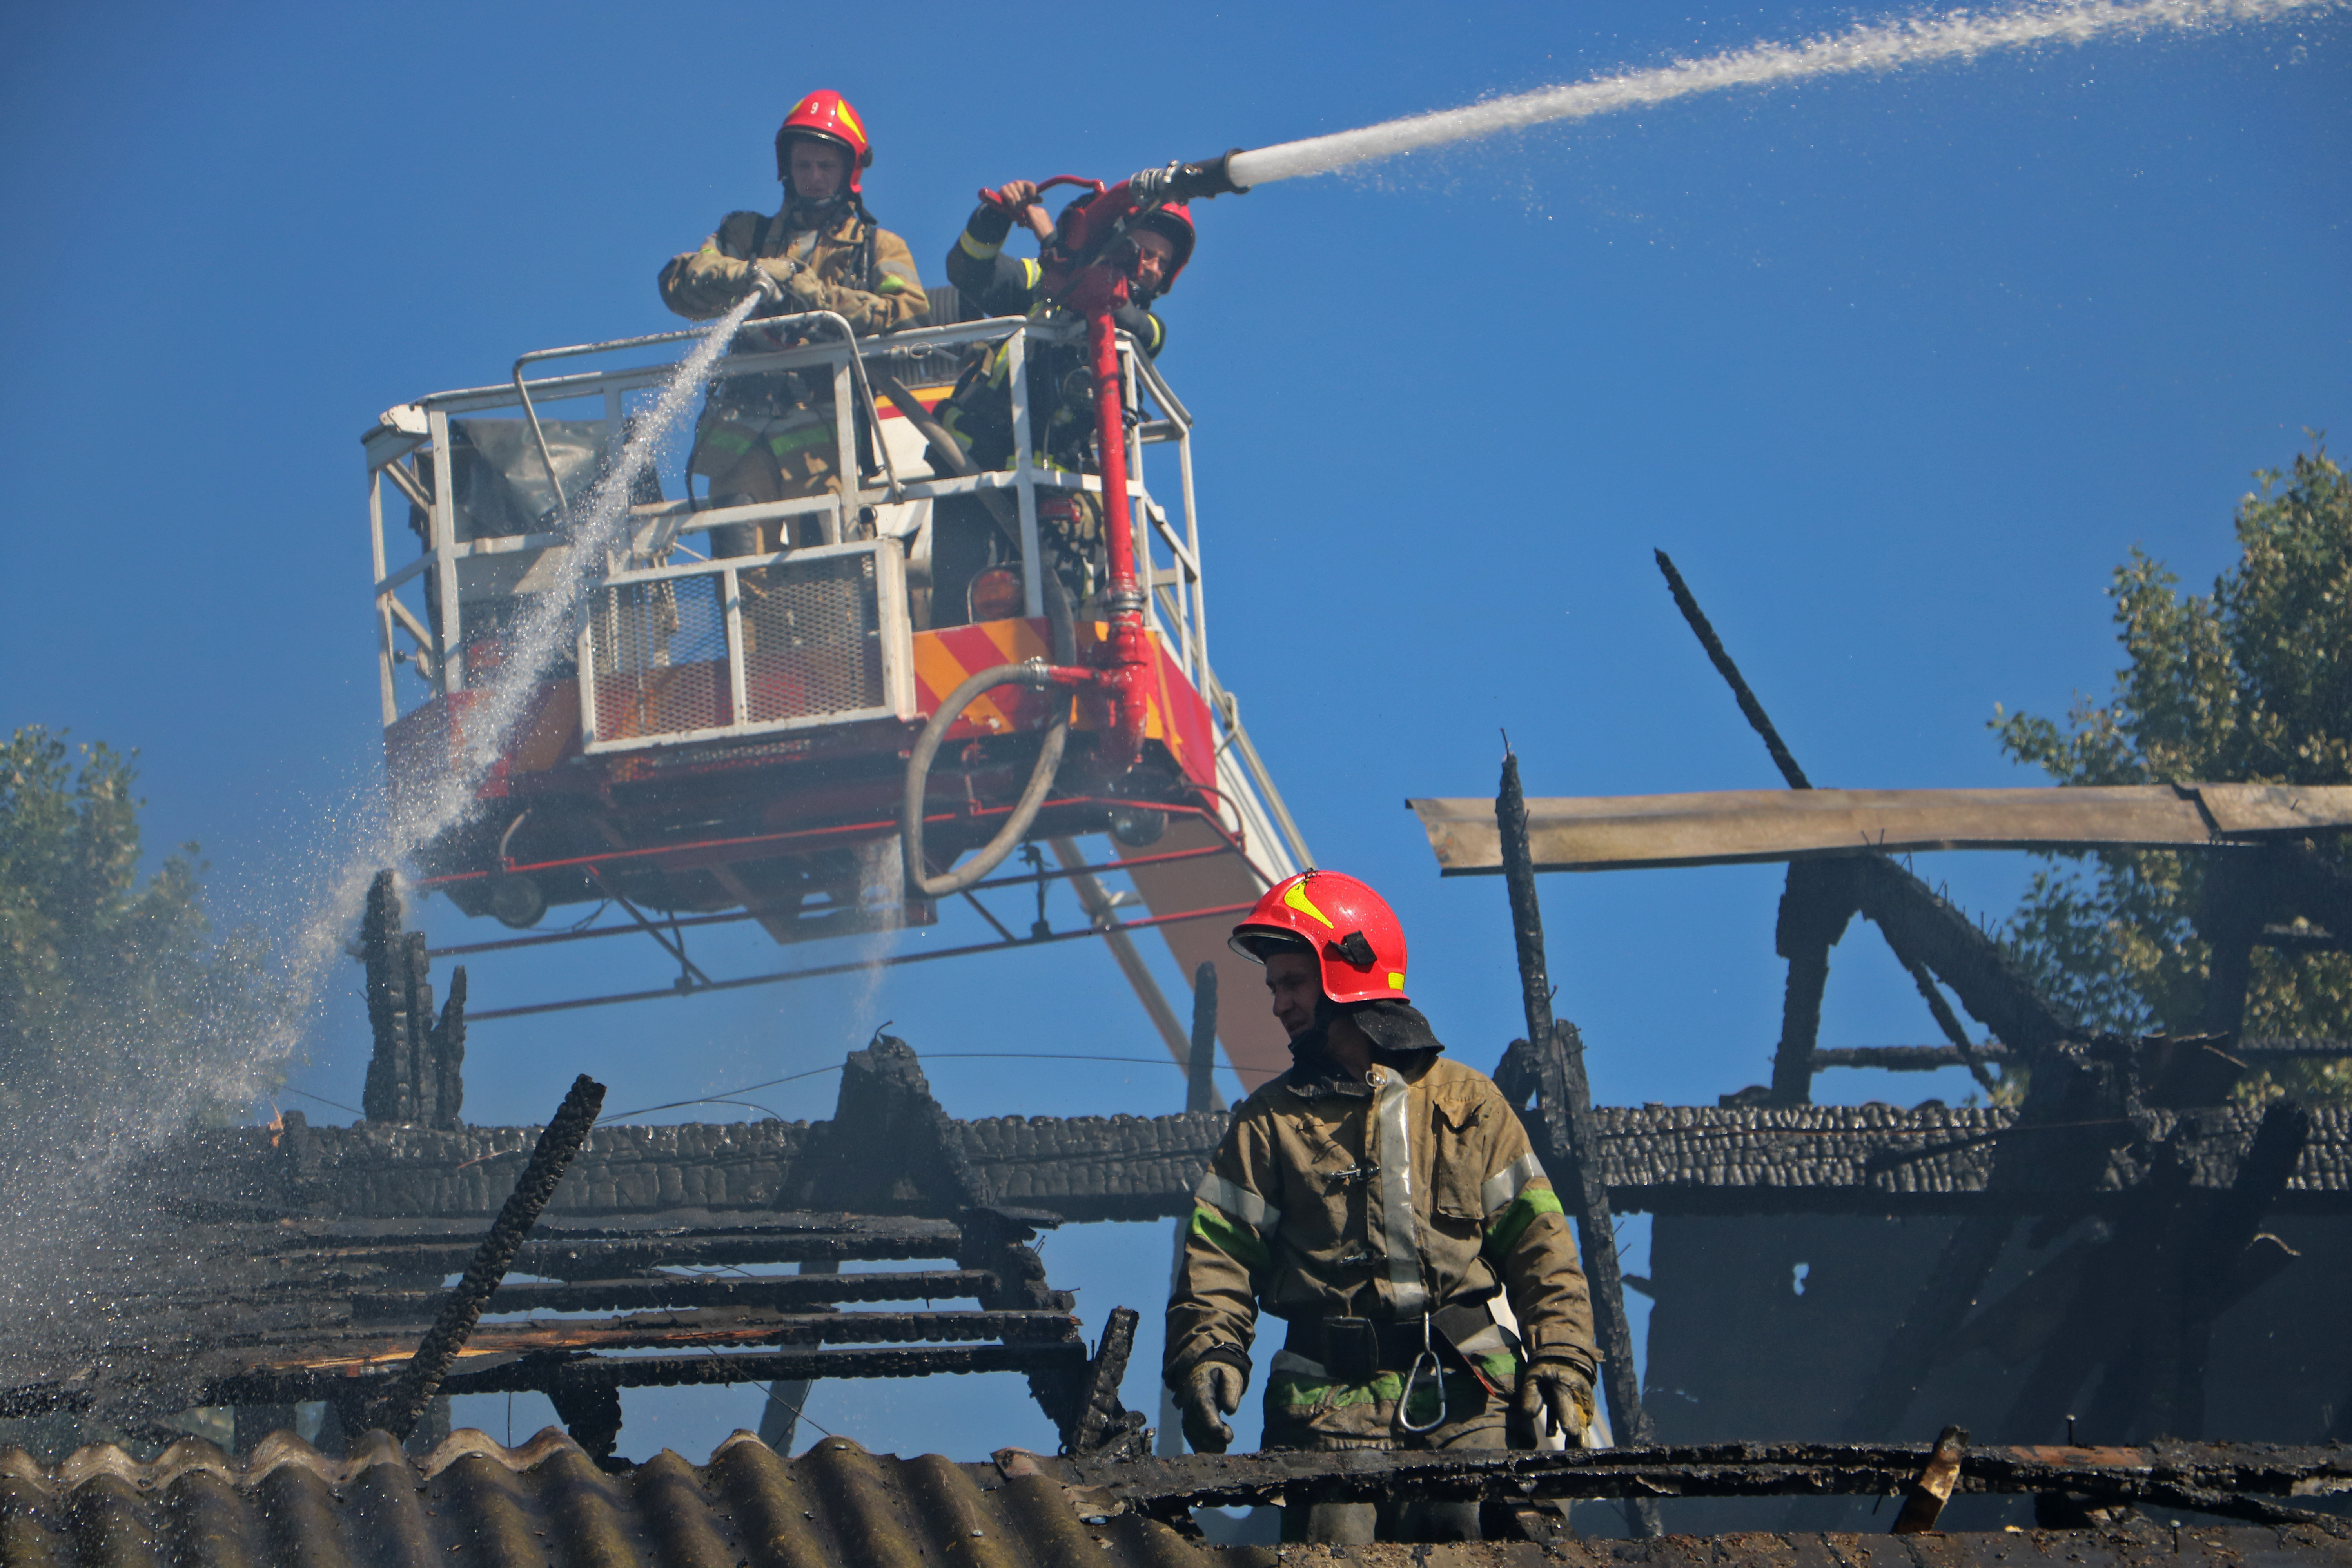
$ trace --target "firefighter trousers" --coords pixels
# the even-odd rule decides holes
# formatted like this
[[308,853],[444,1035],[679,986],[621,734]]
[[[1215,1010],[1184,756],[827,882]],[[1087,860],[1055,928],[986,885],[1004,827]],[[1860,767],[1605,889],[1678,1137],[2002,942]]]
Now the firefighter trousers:
[[[1507,1405],[1470,1374],[1456,1372],[1444,1374],[1443,1411],[1417,1387],[1412,1413],[1417,1420],[1439,1419],[1430,1431],[1412,1432],[1399,1422],[1393,1374],[1366,1385],[1317,1384],[1314,1403],[1295,1403],[1291,1391],[1270,1385],[1263,1442],[1265,1448],[1323,1451],[1355,1449],[1403,1450],[1500,1450],[1513,1446],[1507,1425]],[[1284,1507],[1281,1539],[1287,1543],[1362,1544],[1381,1542],[1459,1542],[1481,1540],[1477,1501],[1388,1500],[1373,1502],[1334,1502]]]

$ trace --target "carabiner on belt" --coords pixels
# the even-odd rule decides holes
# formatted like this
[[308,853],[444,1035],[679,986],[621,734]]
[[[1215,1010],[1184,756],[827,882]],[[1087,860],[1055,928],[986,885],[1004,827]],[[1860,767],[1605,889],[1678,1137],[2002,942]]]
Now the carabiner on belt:
[[[1411,1365],[1399,1400],[1397,1422],[1403,1430],[1416,1435],[1431,1431],[1444,1424],[1447,1412],[1442,1369],[1433,1349],[1430,1314],[1424,1313],[1423,1317],[1423,1348]],[[1436,1416],[1428,1424],[1415,1425],[1411,1421],[1409,1412],[1410,1401],[1425,1363],[1441,1400]]]

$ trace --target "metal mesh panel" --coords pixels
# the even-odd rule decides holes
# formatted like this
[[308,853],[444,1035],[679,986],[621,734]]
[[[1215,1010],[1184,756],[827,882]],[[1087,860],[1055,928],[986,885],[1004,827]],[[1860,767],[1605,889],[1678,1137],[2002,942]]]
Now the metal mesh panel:
[[711,729],[732,721],[721,574],[710,574],[603,588],[593,596],[596,717],[599,738],[609,741]]
[[877,708],[884,704],[884,671],[874,558],[869,551],[744,572],[742,592],[748,721],[762,723]]

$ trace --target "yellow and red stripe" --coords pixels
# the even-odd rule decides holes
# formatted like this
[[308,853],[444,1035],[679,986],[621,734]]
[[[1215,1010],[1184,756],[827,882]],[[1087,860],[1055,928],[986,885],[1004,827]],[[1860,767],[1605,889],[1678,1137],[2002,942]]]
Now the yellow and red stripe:
[[[1041,618],[1004,620],[915,634],[913,658],[918,710],[928,718],[967,677],[998,665],[1052,657],[1047,623]],[[1214,783],[1214,746],[1206,703],[1181,673],[1162,639],[1153,636],[1154,681],[1147,701],[1144,738],[1161,742],[1188,776],[1202,784]],[[1075,700],[1064,693],[1007,685],[976,698],[948,733],[950,742],[1040,729],[1047,722],[1054,703]],[[1088,621],[1076,626],[1079,663],[1085,664],[1089,648],[1108,637],[1108,623]],[[1100,728],[1102,716],[1096,704],[1077,698],[1074,724],[1080,729]]]

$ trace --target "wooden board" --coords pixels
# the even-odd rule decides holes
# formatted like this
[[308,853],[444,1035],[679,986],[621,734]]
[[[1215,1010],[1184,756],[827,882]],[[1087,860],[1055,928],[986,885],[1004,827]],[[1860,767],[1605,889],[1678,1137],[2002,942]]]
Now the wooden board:
[[[1585,870],[1769,862],[1872,849],[1893,853],[1936,849],[2044,849],[2200,846],[2219,839],[2299,834],[2352,827],[2352,787],[2221,784],[1945,790],[1778,790],[1529,800],[1530,842],[1538,870]],[[1444,875],[1493,873],[1500,870],[1499,844],[1491,799],[1411,799]]]

